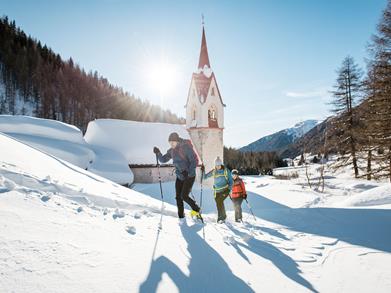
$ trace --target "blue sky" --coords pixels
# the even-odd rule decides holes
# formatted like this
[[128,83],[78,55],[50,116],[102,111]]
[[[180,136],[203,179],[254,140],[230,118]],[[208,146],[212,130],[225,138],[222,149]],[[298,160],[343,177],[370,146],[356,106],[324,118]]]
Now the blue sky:
[[[387,0],[284,0],[234,1],[163,1],[93,0],[43,1],[0,0],[0,14],[15,20],[24,31],[45,43],[65,59],[71,57],[87,70],[96,70],[115,84],[136,95],[173,111],[181,116],[185,115],[184,107],[192,72],[197,68],[201,37],[201,14],[205,14],[205,25],[210,61],[226,106],[224,139],[226,145],[237,147],[245,145],[263,136],[290,126],[304,119],[322,119],[330,115],[327,104],[338,67],[346,55],[352,55],[359,64],[365,67],[366,49]],[[173,69],[175,77],[170,87],[163,92],[147,73],[156,69],[157,64],[167,64]]]

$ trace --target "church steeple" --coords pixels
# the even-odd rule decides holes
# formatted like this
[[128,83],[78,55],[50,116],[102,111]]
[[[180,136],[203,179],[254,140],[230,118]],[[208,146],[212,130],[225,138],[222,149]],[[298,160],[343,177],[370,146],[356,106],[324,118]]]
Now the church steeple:
[[205,30],[203,25],[202,36],[202,38],[200,55],[199,60],[198,69],[203,69],[206,64],[208,68],[210,68],[210,64],[207,47],[206,39],[205,34]]

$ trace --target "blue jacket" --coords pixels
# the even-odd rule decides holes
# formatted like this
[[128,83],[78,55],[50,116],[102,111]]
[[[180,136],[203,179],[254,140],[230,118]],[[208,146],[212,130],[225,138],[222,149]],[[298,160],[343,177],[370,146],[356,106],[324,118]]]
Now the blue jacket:
[[173,149],[172,147],[167,151],[165,155],[163,155],[160,153],[158,154],[158,158],[161,163],[165,163],[172,159],[175,167],[175,172],[178,179],[183,180],[185,179],[183,172],[187,172],[188,176],[192,177],[196,176],[196,169],[198,161],[197,155],[196,155],[190,142],[183,139],[180,139],[177,146]]
[[216,193],[218,193],[227,189],[231,190],[232,189],[233,181],[232,177],[231,172],[227,167],[222,166],[222,168],[218,170],[214,169],[204,175],[204,179],[206,179],[213,176],[214,180],[214,182],[213,189],[214,189]]

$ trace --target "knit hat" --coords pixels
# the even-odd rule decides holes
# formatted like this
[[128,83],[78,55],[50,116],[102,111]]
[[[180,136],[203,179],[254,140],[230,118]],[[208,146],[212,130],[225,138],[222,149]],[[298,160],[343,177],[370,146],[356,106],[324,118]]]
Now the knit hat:
[[223,164],[221,159],[219,158],[221,157],[217,157],[214,162],[215,166],[222,166]]
[[237,169],[233,169],[231,172],[232,175],[239,175],[239,173]]
[[170,134],[168,139],[169,143],[170,141],[174,141],[178,142],[179,141],[179,137],[178,133],[174,132]]

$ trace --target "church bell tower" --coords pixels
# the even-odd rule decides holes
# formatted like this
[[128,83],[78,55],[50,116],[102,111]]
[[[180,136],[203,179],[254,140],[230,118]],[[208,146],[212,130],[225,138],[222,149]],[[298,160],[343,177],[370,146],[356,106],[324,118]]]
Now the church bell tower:
[[214,72],[211,68],[208,53],[204,26],[203,25],[202,32],[201,48],[197,70],[192,75],[191,81],[186,104],[186,127],[190,134],[193,143],[199,155],[205,166],[206,171],[211,170],[214,166],[214,160],[218,155],[223,161],[223,147],[224,111],[225,104],[223,103]]

